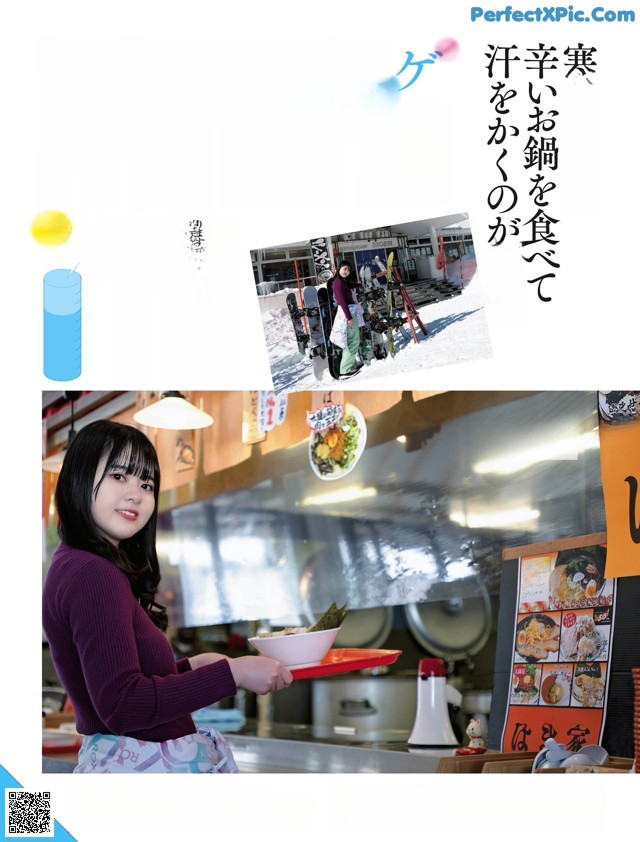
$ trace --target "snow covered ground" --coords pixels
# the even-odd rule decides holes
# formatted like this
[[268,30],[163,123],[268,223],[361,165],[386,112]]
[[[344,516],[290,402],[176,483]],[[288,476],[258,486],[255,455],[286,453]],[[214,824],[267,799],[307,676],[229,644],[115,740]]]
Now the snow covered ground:
[[[396,357],[380,360],[374,359],[369,366],[363,367],[358,375],[343,382],[360,389],[363,382],[372,383],[379,378],[412,371],[488,358],[492,353],[484,308],[486,297],[474,263],[463,262],[450,268],[449,279],[469,276],[468,268],[472,265],[474,273],[472,279],[462,281],[464,288],[462,294],[441,302],[421,307],[418,312],[428,334],[426,340],[418,329],[419,343],[415,343],[408,326],[394,333]],[[322,382],[315,379],[310,358],[301,356],[298,350],[289,311],[285,307],[263,311],[263,324],[274,388],[276,392],[310,390],[336,386],[337,382],[326,372]]]

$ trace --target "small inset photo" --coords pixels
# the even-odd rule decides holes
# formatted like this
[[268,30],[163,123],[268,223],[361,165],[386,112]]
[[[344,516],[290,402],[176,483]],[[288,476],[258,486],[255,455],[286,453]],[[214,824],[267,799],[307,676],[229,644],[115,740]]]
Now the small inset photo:
[[474,244],[468,214],[458,213],[363,231],[333,233],[303,241],[255,249],[251,252],[256,286],[274,390],[288,392],[330,386],[342,381],[359,382],[428,368],[482,359],[492,355],[484,308],[485,300],[478,276]]

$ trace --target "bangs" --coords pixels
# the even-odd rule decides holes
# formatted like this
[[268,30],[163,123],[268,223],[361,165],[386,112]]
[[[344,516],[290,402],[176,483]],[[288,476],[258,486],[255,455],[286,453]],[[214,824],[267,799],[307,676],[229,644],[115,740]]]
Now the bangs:
[[105,468],[105,474],[110,470],[117,468],[128,474],[139,477],[140,479],[153,481],[157,490],[159,485],[160,477],[159,465],[154,447],[144,434],[131,427],[132,435],[125,434],[112,442]]

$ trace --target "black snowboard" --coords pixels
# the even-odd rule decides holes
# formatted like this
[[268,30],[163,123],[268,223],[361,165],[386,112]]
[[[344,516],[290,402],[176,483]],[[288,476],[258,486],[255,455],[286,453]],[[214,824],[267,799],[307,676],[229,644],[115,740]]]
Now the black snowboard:
[[332,377],[338,379],[339,377],[340,363],[342,351],[338,346],[331,342],[330,337],[333,324],[334,310],[328,290],[324,287],[319,287],[317,290],[319,304],[328,356],[329,370]]
[[305,332],[302,317],[304,314],[304,310],[299,308],[294,293],[290,293],[286,299],[287,306],[291,317],[300,354],[305,355],[308,342],[309,342],[309,334]]
[[317,290],[315,287],[307,286],[303,290],[303,297],[309,330],[309,345],[308,354],[312,361],[315,378],[322,381],[325,370],[329,369],[327,349],[320,309]]

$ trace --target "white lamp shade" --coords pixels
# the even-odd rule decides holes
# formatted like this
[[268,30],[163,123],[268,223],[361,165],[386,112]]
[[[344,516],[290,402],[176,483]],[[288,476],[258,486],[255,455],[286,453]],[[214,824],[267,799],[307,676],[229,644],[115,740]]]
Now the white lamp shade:
[[204,428],[213,424],[213,418],[203,411],[197,408],[183,397],[167,396],[135,413],[133,417],[136,422],[144,426],[150,426],[163,429],[183,430]]

